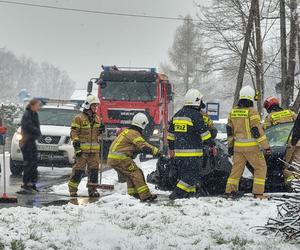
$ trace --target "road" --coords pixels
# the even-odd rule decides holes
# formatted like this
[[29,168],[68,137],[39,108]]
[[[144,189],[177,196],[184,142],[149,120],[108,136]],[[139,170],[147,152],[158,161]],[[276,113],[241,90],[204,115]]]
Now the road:
[[[70,202],[74,204],[82,204],[95,201],[95,199],[84,198],[80,198],[72,199],[70,197],[53,194],[49,194],[48,192],[51,186],[63,183],[67,181],[71,173],[71,168],[61,168],[41,167],[38,168],[39,174],[39,179],[37,185],[40,191],[39,193],[32,195],[22,195],[15,193],[20,190],[22,182],[22,177],[20,176],[16,177],[11,175],[9,168],[9,153],[6,156],[6,173],[7,189],[7,193],[12,196],[17,196],[18,200],[17,204],[0,204],[0,208],[8,207],[21,206],[30,207],[35,206],[42,207],[40,206],[58,205],[62,205],[66,204]],[[2,167],[0,178],[0,191],[1,195],[3,194],[4,180],[4,172]],[[0,154],[0,163],[3,167],[3,155]]]

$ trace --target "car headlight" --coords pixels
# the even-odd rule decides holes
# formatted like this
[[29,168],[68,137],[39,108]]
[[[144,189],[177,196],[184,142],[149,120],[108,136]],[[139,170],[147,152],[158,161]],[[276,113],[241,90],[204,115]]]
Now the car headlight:
[[19,141],[23,139],[23,138],[22,134],[18,133],[16,133],[16,139]]
[[158,129],[154,129],[153,131],[153,135],[159,135],[159,130]]

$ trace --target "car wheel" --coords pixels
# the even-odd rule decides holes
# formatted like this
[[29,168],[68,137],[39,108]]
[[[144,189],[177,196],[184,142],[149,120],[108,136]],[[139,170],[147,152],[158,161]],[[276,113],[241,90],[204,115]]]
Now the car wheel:
[[23,170],[23,166],[20,164],[14,161],[10,158],[10,170],[12,175],[14,176],[18,176],[22,175]]

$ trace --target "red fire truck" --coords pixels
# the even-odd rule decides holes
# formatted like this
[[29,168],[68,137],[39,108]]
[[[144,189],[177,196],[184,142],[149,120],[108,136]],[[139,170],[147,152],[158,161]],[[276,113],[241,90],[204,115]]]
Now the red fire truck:
[[[144,136],[153,144],[166,151],[168,121],[173,114],[173,96],[172,85],[165,74],[157,73],[154,68],[147,69],[143,68],[118,68],[115,66],[102,66],[103,70],[98,78],[94,81],[98,86],[98,94],[101,104],[98,111],[106,126],[106,130],[104,138],[104,150],[106,155],[109,146],[116,136],[116,132],[119,128],[126,127],[129,125],[134,115],[140,112],[144,113],[149,119],[149,123],[145,130]],[[88,93],[92,93],[93,83],[91,80],[88,85]]]

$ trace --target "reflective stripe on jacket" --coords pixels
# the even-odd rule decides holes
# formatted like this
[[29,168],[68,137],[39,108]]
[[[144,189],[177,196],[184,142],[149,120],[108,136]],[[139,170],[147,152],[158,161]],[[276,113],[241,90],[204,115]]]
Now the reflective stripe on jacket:
[[90,121],[88,115],[83,112],[77,114],[74,118],[71,125],[71,140],[74,141],[79,141],[80,143],[80,148],[82,152],[87,153],[97,153],[100,151],[99,138],[101,134],[99,129],[100,129],[101,122],[100,118],[96,115],[92,121]]
[[[232,109],[229,115],[228,121],[228,125],[232,131],[232,135],[228,135],[228,147],[234,147],[234,151],[249,151],[257,149],[259,146],[264,149],[269,148],[269,144],[261,124],[261,119],[259,114],[257,110],[251,107],[252,108],[236,108]],[[254,138],[251,130],[256,127],[259,133],[259,138]]]
[[203,143],[209,143],[212,139],[211,133],[209,131],[207,126],[204,121],[203,117],[199,111],[194,108],[189,106],[185,106],[175,114],[173,118],[171,119],[168,131],[168,136],[169,148],[175,152],[175,157],[203,157]]
[[153,146],[147,142],[146,141],[142,136],[140,132],[134,129],[125,129],[125,130],[121,132],[113,142],[110,147],[108,158],[109,159],[116,159],[121,160],[134,158],[136,154],[143,152],[147,147],[150,150],[153,155],[156,155],[159,151],[159,149]]
[[264,122],[264,127],[265,129],[272,126],[279,124],[291,122],[293,122],[295,121],[297,116],[293,111],[286,109],[285,110],[279,111],[274,111],[267,115]]

